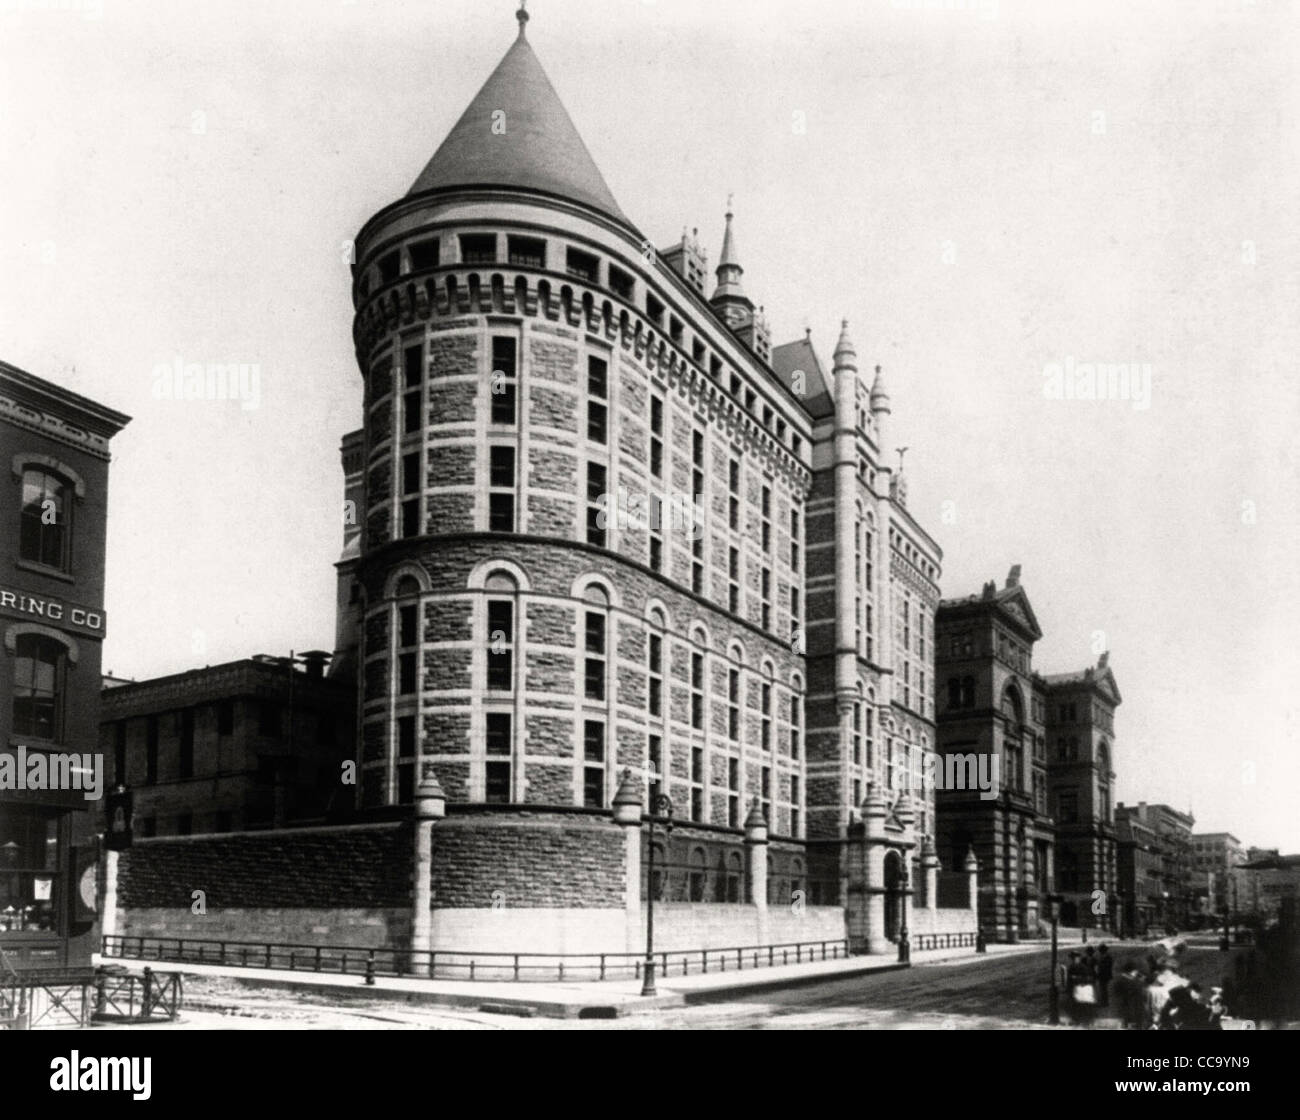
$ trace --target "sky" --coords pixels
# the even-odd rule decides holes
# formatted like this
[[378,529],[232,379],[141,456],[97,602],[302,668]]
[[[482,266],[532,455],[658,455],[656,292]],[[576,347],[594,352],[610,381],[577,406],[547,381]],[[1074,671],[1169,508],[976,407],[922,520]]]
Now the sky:
[[[1167,802],[1248,843],[1300,852],[1300,681],[1296,426],[1300,235],[1300,8],[1261,0],[1060,3],[1055,0],[863,0],[805,3],[766,0],[532,0],[528,37],[622,208],[649,239],[664,247],[695,226],[716,263],[729,193],[747,293],[764,306],[778,344],[809,330],[825,364],[846,317],[863,367],[883,364],[893,403],[891,443],[907,447],[909,510],[944,548],[943,595],[969,595],[1016,564],[1043,631],[1034,666],[1045,673],[1082,669],[1106,649],[1123,699],[1116,721],[1117,800]],[[514,0],[458,4],[387,0],[0,0],[0,357],[134,417],[112,446],[105,669],[135,680],[251,655],[333,646],[334,568],[342,542],[339,439],[360,424],[362,386],[352,351],[348,243],[372,213],[403,194],[515,37]],[[258,404],[156,399],[155,367],[179,361],[257,365]],[[1081,399],[1052,389],[1094,363],[1131,364],[1138,374],[1123,399]]]

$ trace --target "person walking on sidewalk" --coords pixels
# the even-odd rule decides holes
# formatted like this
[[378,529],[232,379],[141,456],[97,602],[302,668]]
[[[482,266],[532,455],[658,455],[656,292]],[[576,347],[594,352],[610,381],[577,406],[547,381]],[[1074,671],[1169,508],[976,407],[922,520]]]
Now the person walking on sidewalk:
[[1113,974],[1114,962],[1105,943],[1102,943],[1098,949],[1096,965],[1098,1007],[1105,1008],[1109,1007],[1109,989]]
[[1069,964],[1067,970],[1067,987],[1070,994],[1071,1017],[1074,1024],[1086,1027],[1091,1025],[1095,1010],[1096,999],[1094,973],[1091,965],[1083,959],[1077,951],[1072,951],[1069,956]]

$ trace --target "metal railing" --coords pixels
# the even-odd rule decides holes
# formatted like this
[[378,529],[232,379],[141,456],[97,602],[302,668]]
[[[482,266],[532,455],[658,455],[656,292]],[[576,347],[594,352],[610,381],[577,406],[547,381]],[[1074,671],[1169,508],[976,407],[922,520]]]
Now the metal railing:
[[[103,938],[104,958],[165,961],[267,970],[296,971],[364,976],[368,984],[378,976],[426,979],[551,982],[593,980],[640,980],[644,953],[592,953],[580,954],[438,951],[144,936],[114,935]],[[843,959],[849,955],[846,939],[768,945],[655,952],[654,957],[661,978]]]
[[915,935],[910,938],[912,951],[921,951],[953,948],[976,947],[977,941],[977,935],[976,931],[966,932],[936,933]]
[[180,972],[156,973],[146,966],[141,976],[104,969],[97,970],[95,984],[95,1000],[94,1017],[96,1021],[120,1020],[134,1022],[144,1022],[161,1019],[176,1020],[182,998],[182,981]]
[[89,990],[93,987],[94,975],[90,969],[40,968],[5,971],[0,982],[0,1028],[17,1030],[77,1027],[85,1026],[90,1010]]

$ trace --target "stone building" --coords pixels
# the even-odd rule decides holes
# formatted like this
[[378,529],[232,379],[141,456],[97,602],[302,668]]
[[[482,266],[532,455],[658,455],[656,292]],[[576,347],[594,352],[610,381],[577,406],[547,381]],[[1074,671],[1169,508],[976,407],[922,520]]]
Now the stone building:
[[[0,870],[0,949],[13,969],[89,969],[94,949],[97,842],[92,814],[107,782],[98,745],[101,646],[105,632],[104,591],[109,442],[130,418],[0,361],[0,457],[6,473],[0,491],[0,564]],[[6,1017],[5,1000],[0,995],[0,1020]]]
[[1233,834],[1224,832],[1211,833],[1192,833],[1191,842],[1192,865],[1198,879],[1197,890],[1204,890],[1206,912],[1211,915],[1221,914],[1225,909],[1237,910],[1244,880],[1237,869],[1247,860],[1246,848]]
[[[1048,812],[1044,685],[1032,670],[1033,644],[1043,636],[1015,565],[1002,588],[988,581],[979,596],[941,601],[936,619],[936,673],[938,693],[938,751],[954,764],[943,769],[960,780],[937,789],[938,851],[946,862],[961,861],[972,847],[979,863],[980,923],[988,937],[1006,941],[1037,935],[1046,894],[1052,889],[1054,828]],[[965,779],[973,770],[966,760],[996,762],[988,789]]]
[[355,739],[355,691],[349,682],[324,676],[328,653],[318,652],[285,659],[264,655],[138,682],[114,681],[102,695],[100,743],[112,782],[125,784],[134,794],[135,835],[143,838],[278,827],[344,815],[353,808],[340,772],[343,761],[353,759]]
[[1063,895],[1062,914],[1066,924],[1082,923],[1111,928],[1117,905],[1116,837],[1113,817],[1114,759],[1114,712],[1122,700],[1106,653],[1102,653],[1097,664],[1080,672],[1043,676],[1047,747],[1047,799],[1055,824],[1056,885]]
[[[368,812],[407,802],[412,782],[440,781],[450,808],[435,836],[478,820],[483,828],[608,816],[626,770],[638,776],[643,801],[667,795],[676,828],[657,856],[656,894],[668,901],[746,901],[739,874],[755,857],[743,831],[755,808],[768,834],[765,863],[772,905],[833,911],[858,948],[881,949],[899,935],[909,898],[932,909],[939,886],[933,799],[919,781],[934,740],[933,624],[941,551],[908,510],[902,472],[887,463],[890,401],[881,372],[864,373],[845,325],[826,370],[808,337],[774,347],[764,314],[749,295],[729,206],[711,294],[704,251],[692,236],[659,253],[619,207],[530,47],[521,10],[517,39],[407,193],[372,216],[356,238],[354,343],[364,385],[364,428],[343,441],[350,499],[358,501],[360,530],[340,564],[340,601],[355,609],[360,635],[341,625],[339,648],[358,650],[360,807]],[[451,888],[440,879],[434,904],[476,910],[494,905],[491,886]],[[545,905],[563,885],[508,882],[505,905]],[[446,850],[435,875],[455,875]]]

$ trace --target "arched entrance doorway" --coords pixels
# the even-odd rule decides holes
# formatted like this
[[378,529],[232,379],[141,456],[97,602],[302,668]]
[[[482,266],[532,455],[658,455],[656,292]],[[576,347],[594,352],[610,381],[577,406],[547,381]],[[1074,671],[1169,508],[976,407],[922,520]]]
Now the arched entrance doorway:
[[902,908],[902,885],[903,873],[902,860],[897,850],[891,850],[886,855],[884,861],[884,878],[885,896],[884,921],[885,937],[891,941],[897,941],[900,935]]

